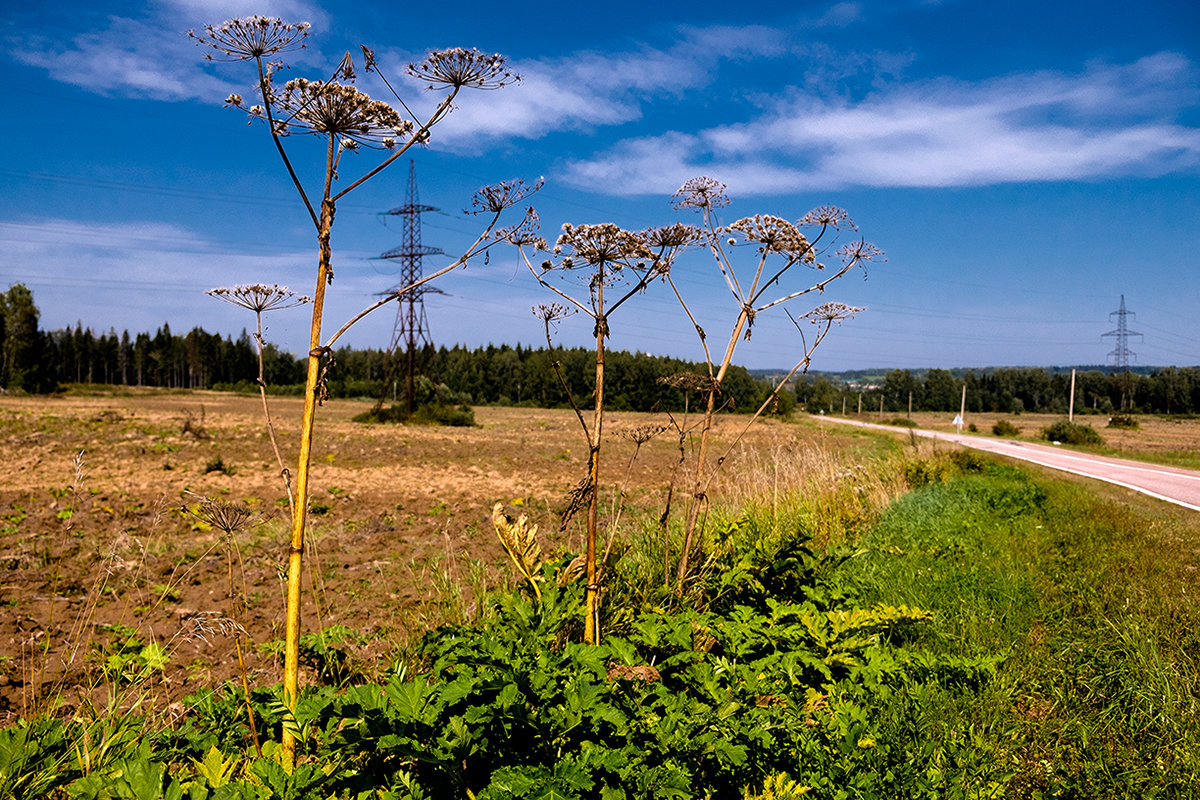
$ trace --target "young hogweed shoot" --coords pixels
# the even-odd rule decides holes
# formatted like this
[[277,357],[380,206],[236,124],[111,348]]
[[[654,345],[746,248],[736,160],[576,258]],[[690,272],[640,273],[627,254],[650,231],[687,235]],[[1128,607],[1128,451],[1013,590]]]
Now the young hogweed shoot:
[[[710,470],[707,463],[716,399],[740,341],[750,339],[757,314],[811,293],[822,294],[829,285],[855,268],[882,257],[882,252],[863,240],[836,249],[841,263],[829,268],[819,260],[829,251],[823,240],[841,230],[858,230],[845,211],[829,206],[817,208],[794,223],[775,216],[758,214],[721,226],[716,212],[729,204],[724,184],[703,175],[686,182],[674,195],[676,209],[692,209],[701,215],[702,236],[738,310],[723,351],[716,359],[708,347],[706,334],[669,273],[665,277],[699,337],[710,372],[693,488],[684,529],[684,537],[676,578],[680,592],[687,577],[700,514],[707,501],[706,489],[726,456],[719,458]],[[781,388],[798,370],[807,369],[813,351],[833,326],[863,309],[828,303],[803,316],[818,327],[818,335],[810,345],[802,339],[802,356],[751,419],[752,423],[778,395]],[[815,279],[793,281],[797,266],[816,272]],[[735,264],[733,251],[744,248],[754,252],[743,262]],[[812,240],[801,229],[816,229]]]
[[[322,360],[334,343],[357,319],[416,287],[404,287],[352,318],[329,341],[321,342],[326,287],[333,281],[331,235],[338,201],[397,160],[414,145],[428,143],[431,129],[451,111],[458,93],[465,88],[495,89],[519,80],[506,66],[505,57],[462,48],[431,52],[421,63],[409,65],[408,73],[444,94],[427,115],[419,116],[397,96],[399,110],[386,102],[375,100],[354,86],[356,70],[349,52],[327,80],[296,78],[279,87],[274,79],[283,67],[277,56],[305,46],[310,26],[306,23],[293,24],[263,15],[233,19],[188,35],[211,50],[209,58],[220,61],[253,62],[257,73],[257,102],[249,105],[240,94],[229,95],[225,104],[245,111],[253,121],[262,121],[316,231],[318,251],[303,412],[296,479],[288,576],[284,687],[285,702],[294,709],[298,690],[300,621],[300,592],[308,501],[309,470],[316,408],[322,395]],[[307,188],[286,146],[291,137],[307,135],[323,140],[324,157],[318,180]],[[337,189],[345,154],[378,151],[381,155],[360,176]],[[500,213],[496,209],[483,234],[454,263],[419,282],[426,282],[462,264],[494,243],[491,235]],[[295,739],[286,729],[282,741],[284,766],[290,770],[294,763]],[[366,71],[380,73],[372,50],[362,48]],[[385,77],[384,84],[396,94]]]

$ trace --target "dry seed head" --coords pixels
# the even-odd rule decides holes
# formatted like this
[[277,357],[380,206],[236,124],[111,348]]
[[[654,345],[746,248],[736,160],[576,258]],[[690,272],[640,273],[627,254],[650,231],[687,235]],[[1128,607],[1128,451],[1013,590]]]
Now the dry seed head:
[[553,303],[549,304],[540,304],[533,307],[533,313],[540,319],[547,323],[555,322],[570,316],[577,312],[559,303]]
[[574,226],[568,223],[563,225],[562,232],[556,241],[556,252],[570,251],[571,255],[561,261],[562,268],[571,269],[576,258],[592,266],[608,266],[617,269],[627,266],[637,267],[636,261],[654,259],[654,254],[642,236],[611,223]]
[[209,53],[208,59],[224,61],[244,61],[304,48],[311,26],[307,22],[287,23],[277,18],[262,16],[253,16],[232,19],[218,25],[206,25],[201,33],[189,31],[187,35],[198,43],[210,47],[221,55],[215,56]]
[[520,77],[507,69],[505,56],[498,54],[485,54],[476,49],[453,48],[445,50],[431,51],[420,64],[410,64],[407,69],[410,75],[428,83],[429,90],[448,87],[457,88],[497,89],[520,81]]
[[652,248],[674,249],[686,247],[702,241],[703,237],[702,232],[697,227],[680,223],[648,229],[644,234],[645,241]]
[[230,535],[244,527],[253,518],[253,511],[244,505],[235,503],[226,503],[205,498],[195,509],[184,508],[201,520]]
[[498,213],[515,205],[542,188],[545,179],[540,177],[531,185],[526,185],[524,181],[520,179],[505,181],[483,187],[476,192],[472,200],[472,210],[467,213],[473,214],[490,213]]
[[759,244],[758,251],[762,253],[777,253],[787,256],[790,260],[811,263],[816,259],[812,246],[795,225],[781,218],[768,215],[757,215],[741,219],[731,224],[725,231],[739,234],[748,241]]
[[529,207],[526,212],[521,222],[513,226],[502,228],[495,232],[494,237],[497,241],[504,241],[517,246],[531,246],[536,250],[547,250],[547,245],[545,241],[540,235],[540,223],[538,214],[533,207]]
[[812,210],[799,220],[797,224],[803,226],[815,226],[854,230],[859,230],[845,210],[832,206],[823,206]]
[[686,391],[692,391],[709,388],[715,386],[715,381],[710,377],[691,372],[682,372],[656,379],[659,383]]
[[623,435],[634,443],[639,446],[645,443],[669,427],[664,424],[659,424],[649,423],[626,430]]
[[847,264],[856,262],[860,264],[871,261],[886,261],[883,251],[871,243],[860,240],[860,241],[842,246],[836,252]]
[[839,324],[846,319],[852,318],[858,313],[866,310],[865,307],[855,307],[841,302],[828,302],[814,308],[800,318],[807,319],[813,324],[823,322]]
[[308,133],[340,136],[344,142],[349,139],[356,144],[383,145],[384,140],[408,134],[412,129],[412,123],[404,119],[387,103],[374,100],[353,86],[330,82],[314,81],[299,78],[288,81],[276,101],[280,114],[277,123],[280,135],[295,133]]
[[254,284],[250,285],[237,285],[232,288],[221,287],[208,290],[206,294],[257,313],[294,307],[310,302],[310,298],[306,296],[298,296],[287,287],[278,285]]
[[712,178],[705,176],[699,176],[688,180],[673,195],[674,200],[673,207],[677,209],[687,208],[704,209],[715,209],[727,206],[730,201],[725,193],[726,185]]

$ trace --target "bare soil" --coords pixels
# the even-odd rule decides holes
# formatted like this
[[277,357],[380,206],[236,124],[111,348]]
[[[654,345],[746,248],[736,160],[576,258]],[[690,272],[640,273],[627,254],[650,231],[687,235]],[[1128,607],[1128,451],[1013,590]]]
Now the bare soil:
[[[151,682],[131,682],[128,691],[148,704],[165,704],[240,675],[232,636],[217,633],[200,638],[204,621],[234,620],[247,631],[246,664],[252,686],[276,683],[289,524],[287,493],[268,438],[259,397],[209,393],[134,393],[46,398],[0,398],[0,724],[58,701],[63,709],[108,700],[115,654],[128,636],[161,646],[170,659]],[[320,409],[314,450],[305,617],[309,633],[339,624],[365,638],[348,648],[363,672],[386,667],[386,657],[413,632],[470,615],[477,592],[512,577],[489,520],[495,502],[528,514],[542,527],[549,549],[579,550],[583,541],[578,522],[560,535],[558,518],[586,466],[587,444],[572,411],[478,407],[475,428],[361,425],[350,420],[369,404],[334,400]],[[662,415],[611,413],[606,419],[604,465],[610,483],[626,479],[627,513],[661,514],[667,485],[679,458],[679,439],[666,432],[637,449],[627,434],[636,426],[667,421]],[[741,445],[749,450],[846,445],[855,436],[766,420],[754,427]],[[300,399],[271,400],[285,465],[294,470]],[[228,535],[203,518],[207,501],[244,505],[253,512],[249,524]],[[718,440],[727,442],[745,425],[745,417],[724,417],[717,427]]]

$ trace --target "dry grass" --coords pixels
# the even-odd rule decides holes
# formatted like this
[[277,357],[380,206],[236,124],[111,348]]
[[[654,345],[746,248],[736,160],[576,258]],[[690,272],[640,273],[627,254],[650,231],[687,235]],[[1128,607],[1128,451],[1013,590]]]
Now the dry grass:
[[[38,685],[62,677],[67,703],[81,703],[100,675],[99,649],[114,638],[105,626],[126,625],[143,641],[172,646],[172,661],[154,679],[164,702],[237,674],[231,637],[184,641],[178,637],[198,616],[235,617],[251,634],[247,663],[252,681],[274,683],[288,526],[285,491],[262,425],[258,398],[210,392],[129,394],[40,398],[0,398],[0,446],[9,457],[0,477],[0,589],[7,605],[0,627],[0,686],[0,715],[19,713]],[[477,408],[478,428],[364,426],[350,421],[367,404],[335,400],[325,406],[314,452],[312,556],[306,593],[308,631],[339,624],[371,637],[370,655],[386,658],[412,631],[477,612],[477,593],[513,577],[489,520],[493,504],[500,501],[539,525],[545,549],[581,551],[584,536],[579,522],[558,535],[558,516],[587,465],[571,411]],[[715,504],[734,505],[750,497],[828,491],[876,492],[873,482],[856,477],[870,470],[873,439],[764,419],[737,446],[710,492]],[[679,457],[678,440],[665,433],[640,445],[635,461],[628,431],[661,420],[651,414],[610,413],[605,446],[608,473],[625,485],[621,504],[611,484],[602,495],[604,512],[630,520],[661,515],[668,478]],[[249,525],[228,535],[189,512],[206,499],[245,505],[253,514]],[[715,432],[718,444],[733,440],[745,419],[720,417]],[[275,404],[276,419],[296,419],[301,400],[282,397]],[[285,460],[294,458],[297,437],[285,429],[279,432]],[[825,525],[824,537],[852,519]],[[81,476],[72,462],[83,452]]]

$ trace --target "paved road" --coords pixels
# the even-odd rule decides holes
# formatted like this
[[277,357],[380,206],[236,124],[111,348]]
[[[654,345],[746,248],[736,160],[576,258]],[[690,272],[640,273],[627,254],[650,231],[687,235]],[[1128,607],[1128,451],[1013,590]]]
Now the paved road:
[[[911,430],[915,435],[958,443],[963,446],[1023,460],[1060,470],[1116,484],[1162,500],[1200,512],[1200,472],[1179,468],[1087,454],[1051,445],[1036,444],[1028,442],[916,429]],[[821,421],[865,427],[895,433],[908,433],[910,429],[861,422],[833,417],[820,416]]]

